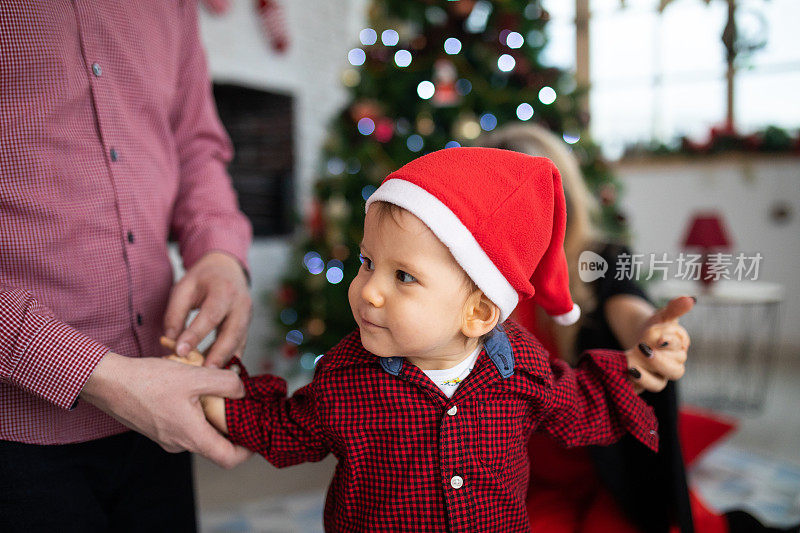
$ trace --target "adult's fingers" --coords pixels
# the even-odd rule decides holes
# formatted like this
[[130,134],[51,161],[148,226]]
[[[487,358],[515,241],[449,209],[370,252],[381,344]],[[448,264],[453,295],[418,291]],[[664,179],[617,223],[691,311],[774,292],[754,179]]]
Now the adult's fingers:
[[214,290],[207,294],[202,303],[199,311],[187,328],[178,336],[176,352],[180,355],[186,355],[191,350],[197,347],[200,342],[224,320],[231,306],[232,297],[225,290]]
[[164,326],[165,336],[171,339],[176,339],[183,332],[188,315],[195,305],[196,287],[194,284],[178,282],[173,288],[170,294],[169,299],[164,318]]
[[198,395],[208,395],[234,399],[242,398],[245,394],[244,386],[238,375],[233,370],[224,370],[212,368],[204,368],[197,371],[202,371],[193,384],[194,388],[194,393]]
[[665,388],[668,381],[665,377],[652,373],[645,369],[637,366],[634,366],[629,372],[631,380],[637,385],[647,391],[652,392],[659,392]]
[[647,372],[670,380],[679,380],[685,373],[685,365],[675,357],[671,357],[662,353],[657,353],[653,359],[641,364]]
[[676,320],[681,316],[689,312],[694,307],[696,300],[696,298],[689,296],[681,296],[671,300],[663,307],[655,312],[653,319],[654,322],[667,322]]
[[248,458],[250,454],[246,449],[235,445],[225,438],[210,425],[206,422],[197,433],[196,442],[196,452],[224,468],[229,469],[235,466]]
[[206,360],[204,364],[208,366],[222,367],[230,360],[233,355],[242,355],[246,343],[247,333],[252,311],[252,304],[249,297],[239,299],[235,302],[229,314],[223,321],[217,330],[217,335],[215,341],[207,352]]

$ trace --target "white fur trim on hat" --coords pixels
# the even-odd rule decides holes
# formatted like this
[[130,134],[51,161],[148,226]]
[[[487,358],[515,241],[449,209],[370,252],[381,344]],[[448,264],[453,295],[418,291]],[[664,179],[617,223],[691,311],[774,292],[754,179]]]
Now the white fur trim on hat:
[[573,303],[573,308],[568,312],[560,315],[556,315],[551,317],[557,324],[564,326],[568,326],[573,324],[579,320],[581,313],[580,307],[576,304]]
[[367,200],[366,209],[375,201],[382,201],[397,205],[410,212],[422,220],[448,249],[467,274],[492,302],[500,308],[501,314],[500,321],[507,319],[518,303],[519,298],[517,292],[490,259],[470,231],[450,209],[436,197],[424,189],[410,182],[401,179],[393,178],[384,182]]

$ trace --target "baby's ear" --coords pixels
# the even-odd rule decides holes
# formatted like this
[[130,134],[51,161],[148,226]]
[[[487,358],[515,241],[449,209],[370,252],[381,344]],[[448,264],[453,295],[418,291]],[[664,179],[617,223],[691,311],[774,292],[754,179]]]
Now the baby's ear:
[[499,321],[500,315],[500,308],[495,304],[480,290],[475,290],[470,294],[465,303],[461,330],[464,335],[470,338],[477,338],[491,331]]

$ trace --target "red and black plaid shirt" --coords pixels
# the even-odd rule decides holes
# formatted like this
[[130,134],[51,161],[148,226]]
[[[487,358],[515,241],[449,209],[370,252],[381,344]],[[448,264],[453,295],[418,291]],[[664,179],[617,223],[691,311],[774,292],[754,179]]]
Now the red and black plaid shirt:
[[222,250],[244,262],[250,242],[250,226],[239,210],[225,167],[232,153],[229,140],[217,117],[198,29],[195,2],[155,0],[1,0],[0,5],[0,439],[42,444],[72,443],[107,436],[128,429],[86,402],[69,411],[93,369],[109,349],[127,356],[159,356],[163,314],[173,280],[167,238],[170,231],[178,240],[187,269],[210,250]]
[[586,353],[576,370],[560,361],[548,363],[548,355],[537,340],[509,321],[486,343],[473,370],[449,400],[417,367],[400,358],[381,359],[363,349],[358,331],[348,336],[319,361],[313,382],[287,399],[285,381],[273,376],[243,377],[248,397],[226,402],[226,417],[232,441],[261,454],[278,467],[319,460],[332,452],[339,460],[325,505],[324,522],[327,531],[528,531],[529,525],[525,505],[528,476],[527,442],[532,431],[545,432],[565,446],[606,445],[629,432],[653,450],[657,449],[656,421],[650,408],[637,396],[627,378],[625,357],[619,351],[595,350]]

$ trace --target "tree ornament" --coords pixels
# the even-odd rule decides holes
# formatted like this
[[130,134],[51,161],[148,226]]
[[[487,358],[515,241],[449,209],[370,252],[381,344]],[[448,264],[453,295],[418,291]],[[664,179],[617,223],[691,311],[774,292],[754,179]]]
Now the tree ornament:
[[310,320],[307,325],[307,329],[308,333],[314,336],[319,336],[324,333],[326,328],[325,323],[321,318],[315,317]]
[[394,123],[392,119],[384,117],[377,121],[375,130],[374,134],[377,141],[383,143],[387,143],[392,139],[394,132]]
[[382,116],[381,106],[373,100],[364,99],[356,102],[349,108],[350,115],[354,123],[358,123],[362,118],[369,118],[375,121]]
[[475,115],[468,113],[463,113],[456,121],[453,126],[453,136],[459,139],[471,141],[477,138],[481,133],[481,126]]
[[293,288],[287,285],[283,285],[277,292],[277,298],[279,302],[284,306],[289,306],[294,303],[296,294]]
[[457,1],[448,2],[447,5],[448,8],[452,13],[461,18],[465,18],[469,16],[475,6],[476,0],[455,0]]
[[349,258],[351,253],[349,248],[345,245],[339,244],[332,248],[331,253],[332,257],[339,260],[343,262]]
[[322,206],[318,199],[314,199],[312,202],[310,215],[308,219],[308,229],[312,238],[316,240],[321,239],[325,228]]
[[344,220],[348,215],[350,211],[350,208],[345,198],[340,195],[336,195],[329,200],[325,208],[325,212],[329,220],[337,222]]
[[454,64],[450,60],[443,58],[435,60],[434,67],[434,80],[435,92],[432,99],[434,104],[439,107],[448,107],[457,105],[460,100],[460,96],[456,90],[456,83],[458,76],[457,70]]
[[430,113],[426,112],[422,112],[417,116],[416,123],[416,128],[419,133],[424,136],[430,135],[434,132],[435,128],[435,124],[432,117]]

